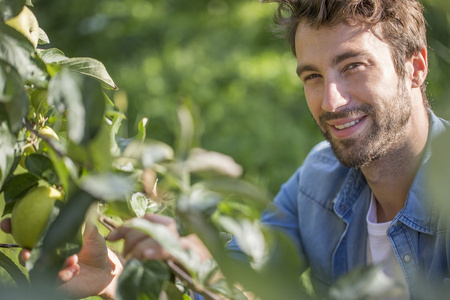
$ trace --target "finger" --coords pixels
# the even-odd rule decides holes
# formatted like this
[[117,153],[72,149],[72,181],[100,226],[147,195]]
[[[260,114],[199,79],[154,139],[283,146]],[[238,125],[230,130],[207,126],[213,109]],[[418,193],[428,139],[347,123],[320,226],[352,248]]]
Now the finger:
[[80,271],[80,267],[78,264],[78,255],[75,254],[66,258],[63,268],[58,273],[58,284],[61,284],[68,281],[78,274]]
[[87,221],[85,227],[83,235],[83,245],[78,255],[80,262],[86,265],[96,266],[103,265],[107,265],[108,262],[107,255],[108,254],[107,247],[104,237],[99,233],[96,225],[89,221]]
[[151,237],[146,234],[136,230],[130,230],[124,238],[125,241],[123,249],[123,253],[125,256],[134,249],[138,243],[145,242],[145,241],[152,244],[156,244],[156,240],[155,242]]
[[155,240],[151,239],[146,239],[139,243],[129,252],[129,256],[130,256],[139,260],[165,260],[170,258],[170,254],[161,247]]
[[6,233],[11,233],[11,218],[5,218],[5,219],[1,221],[1,230],[5,232]]
[[66,258],[65,262],[63,266],[63,269],[74,265],[77,264],[78,264],[78,255],[74,254],[75,255],[72,255]]
[[111,231],[108,235],[106,239],[110,241],[116,241],[121,239],[132,229],[121,226],[115,230]]
[[104,241],[104,237],[100,234],[96,225],[90,221],[86,221],[85,225],[85,229],[83,235],[83,240],[84,244],[90,243],[96,245],[100,244],[102,245],[106,242]]
[[59,284],[65,283],[75,277],[80,271],[80,266],[77,264],[73,265],[72,265],[63,269],[58,272],[58,278]]

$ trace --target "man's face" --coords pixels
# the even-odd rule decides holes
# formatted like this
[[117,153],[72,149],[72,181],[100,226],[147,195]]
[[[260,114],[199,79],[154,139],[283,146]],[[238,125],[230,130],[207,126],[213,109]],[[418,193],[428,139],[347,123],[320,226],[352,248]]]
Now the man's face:
[[344,24],[331,28],[312,29],[300,22],[296,35],[296,54],[298,63],[297,72],[304,85],[305,96],[310,110],[317,124],[326,138],[331,143],[333,151],[342,164],[349,167],[361,167],[381,157],[395,147],[401,144],[405,128],[411,116],[411,96],[404,79],[399,78],[395,70],[388,45],[371,32],[368,26],[349,26]]

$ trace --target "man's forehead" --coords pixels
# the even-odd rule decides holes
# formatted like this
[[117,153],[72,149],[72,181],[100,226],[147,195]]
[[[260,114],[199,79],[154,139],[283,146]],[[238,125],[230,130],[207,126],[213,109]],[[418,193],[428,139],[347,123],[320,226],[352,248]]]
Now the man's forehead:
[[324,47],[329,47],[334,50],[339,47],[348,43],[354,42],[353,46],[367,42],[373,39],[375,40],[371,41],[377,43],[381,42],[387,45],[387,43],[381,39],[381,36],[376,28],[367,24],[360,23],[351,25],[343,23],[333,26],[323,26],[319,28],[313,28],[304,22],[300,22],[297,27],[295,38],[296,55],[298,56],[300,50],[308,50],[313,52],[320,50]]

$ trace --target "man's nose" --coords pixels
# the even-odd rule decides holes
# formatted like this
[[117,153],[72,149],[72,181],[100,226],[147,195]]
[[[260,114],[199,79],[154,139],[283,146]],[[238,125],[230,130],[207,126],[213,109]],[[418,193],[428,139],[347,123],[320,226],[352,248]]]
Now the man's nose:
[[330,112],[334,112],[339,109],[339,108],[348,104],[348,100],[344,96],[343,91],[343,87],[336,81],[328,81],[330,82],[325,82],[324,89],[323,97],[321,107],[325,111]]

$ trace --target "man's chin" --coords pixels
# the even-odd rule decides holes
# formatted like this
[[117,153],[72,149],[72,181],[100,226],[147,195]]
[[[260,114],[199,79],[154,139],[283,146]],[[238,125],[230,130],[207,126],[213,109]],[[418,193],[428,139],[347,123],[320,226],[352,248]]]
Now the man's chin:
[[364,149],[362,149],[356,145],[349,146],[345,146],[341,144],[339,145],[332,143],[332,149],[336,157],[343,166],[350,168],[359,168],[365,165],[372,160],[364,153]]

